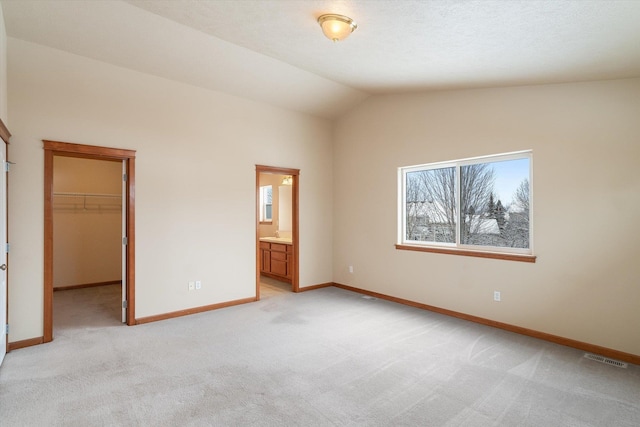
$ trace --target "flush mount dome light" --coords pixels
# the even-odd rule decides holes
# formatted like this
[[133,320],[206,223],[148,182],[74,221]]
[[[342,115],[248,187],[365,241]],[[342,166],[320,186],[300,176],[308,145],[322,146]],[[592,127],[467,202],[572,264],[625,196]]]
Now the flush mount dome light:
[[326,14],[320,16],[317,20],[322,29],[322,30],[326,37],[335,42],[344,40],[346,38],[357,28],[357,24],[350,18],[342,15],[334,14]]

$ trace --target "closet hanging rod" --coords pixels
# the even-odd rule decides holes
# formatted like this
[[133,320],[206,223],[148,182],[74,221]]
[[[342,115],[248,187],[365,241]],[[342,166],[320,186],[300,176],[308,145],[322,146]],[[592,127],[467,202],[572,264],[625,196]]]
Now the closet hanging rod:
[[114,211],[121,210],[123,204],[122,195],[118,194],[94,193],[66,192],[54,192],[52,200],[54,210],[59,211],[90,211],[99,212]]
[[121,198],[122,196],[121,194],[117,194],[95,193],[88,193],[66,192],[54,192],[52,196],[65,197],[88,197],[111,198]]

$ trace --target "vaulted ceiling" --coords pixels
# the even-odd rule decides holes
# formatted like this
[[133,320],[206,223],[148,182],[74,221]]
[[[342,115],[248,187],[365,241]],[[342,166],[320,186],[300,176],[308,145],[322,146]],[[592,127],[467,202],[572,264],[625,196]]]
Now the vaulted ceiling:
[[[327,118],[334,118],[372,94],[460,88],[553,83],[640,76],[640,1],[632,0],[388,0],[210,0],[48,1],[2,0],[2,4],[8,36],[40,44],[142,72]],[[322,13],[338,13],[352,17],[360,26],[347,40],[334,44],[323,36],[316,20]]]

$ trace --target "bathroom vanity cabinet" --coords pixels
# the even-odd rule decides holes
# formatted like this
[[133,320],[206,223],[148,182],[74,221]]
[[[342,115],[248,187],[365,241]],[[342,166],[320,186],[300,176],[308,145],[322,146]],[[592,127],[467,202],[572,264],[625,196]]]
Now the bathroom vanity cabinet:
[[291,244],[283,243],[277,243],[266,241],[260,241],[260,249],[261,263],[260,268],[261,274],[280,280],[285,281],[290,283],[292,279],[292,267],[293,253]]

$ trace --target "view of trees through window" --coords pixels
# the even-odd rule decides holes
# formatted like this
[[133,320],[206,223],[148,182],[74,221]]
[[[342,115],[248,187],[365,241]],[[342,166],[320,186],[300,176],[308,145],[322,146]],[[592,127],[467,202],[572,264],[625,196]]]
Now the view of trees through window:
[[272,221],[272,188],[271,184],[266,186],[260,186],[260,207],[261,205],[260,214],[260,221],[265,222]]
[[404,228],[406,241],[433,243],[447,243],[479,246],[530,249],[530,157],[526,154],[521,156],[498,156],[480,161],[453,162],[445,167],[431,166],[407,168],[404,172]]

